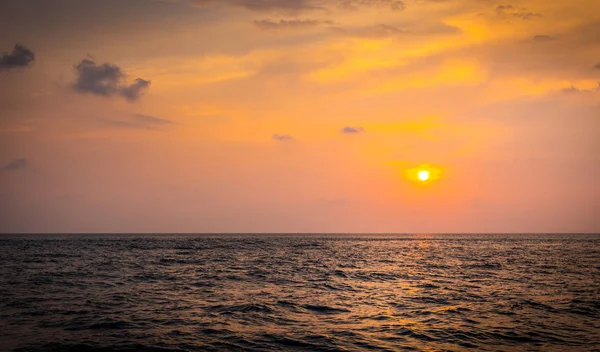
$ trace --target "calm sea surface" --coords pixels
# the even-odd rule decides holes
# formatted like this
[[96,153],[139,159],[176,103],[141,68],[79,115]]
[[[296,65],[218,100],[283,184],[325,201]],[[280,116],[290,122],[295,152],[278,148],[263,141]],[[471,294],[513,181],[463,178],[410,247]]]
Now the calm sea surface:
[[118,235],[10,236],[0,236],[0,351],[315,351],[482,350],[505,351],[600,351],[600,235],[348,235],[330,236],[220,235],[172,236]]

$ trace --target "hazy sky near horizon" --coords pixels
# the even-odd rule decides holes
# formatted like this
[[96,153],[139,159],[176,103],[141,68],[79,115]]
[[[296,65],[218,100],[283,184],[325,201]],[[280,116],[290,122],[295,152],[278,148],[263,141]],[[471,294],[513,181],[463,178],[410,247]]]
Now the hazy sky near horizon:
[[[211,0],[0,0],[0,232],[600,232],[600,0]],[[427,163],[440,172],[440,178],[424,185],[406,177],[406,171]]]

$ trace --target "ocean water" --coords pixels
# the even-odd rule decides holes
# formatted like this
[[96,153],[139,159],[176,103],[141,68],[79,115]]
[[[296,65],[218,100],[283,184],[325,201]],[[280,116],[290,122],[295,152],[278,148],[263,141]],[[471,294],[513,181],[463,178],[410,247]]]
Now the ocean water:
[[0,236],[0,351],[395,351],[411,350],[544,351],[600,351],[600,236],[596,235],[281,235],[155,235],[67,235],[59,236]]

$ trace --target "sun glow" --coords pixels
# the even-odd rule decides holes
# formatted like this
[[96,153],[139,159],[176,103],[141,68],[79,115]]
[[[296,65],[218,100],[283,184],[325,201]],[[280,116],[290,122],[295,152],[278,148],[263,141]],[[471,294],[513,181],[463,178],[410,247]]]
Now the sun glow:
[[432,182],[441,178],[442,170],[429,164],[422,164],[413,168],[406,169],[404,172],[407,179],[411,181],[423,184],[428,184]]

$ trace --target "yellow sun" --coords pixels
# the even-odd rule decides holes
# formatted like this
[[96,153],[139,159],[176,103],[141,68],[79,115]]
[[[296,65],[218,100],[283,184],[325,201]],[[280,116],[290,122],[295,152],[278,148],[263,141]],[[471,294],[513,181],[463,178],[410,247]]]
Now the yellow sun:
[[429,164],[422,164],[412,168],[408,168],[404,170],[405,177],[409,180],[417,183],[424,186],[429,185],[443,177],[442,176],[442,169],[436,166]]

